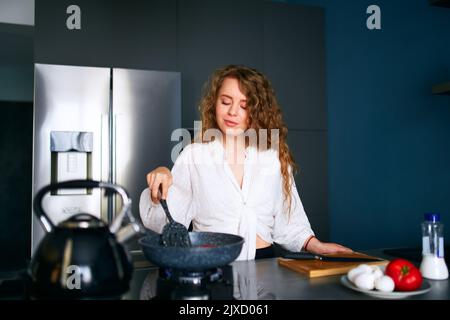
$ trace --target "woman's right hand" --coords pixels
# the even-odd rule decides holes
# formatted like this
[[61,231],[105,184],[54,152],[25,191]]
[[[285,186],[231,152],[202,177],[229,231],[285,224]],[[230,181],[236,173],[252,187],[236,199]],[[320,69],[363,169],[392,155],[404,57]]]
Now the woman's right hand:
[[349,248],[343,246],[339,244],[322,242],[315,237],[313,237],[308,243],[306,248],[303,248],[307,251],[316,254],[337,254],[342,253],[346,254],[353,253],[353,250]]
[[[165,167],[159,167],[147,174],[147,183],[150,190],[151,199],[153,203],[158,204],[160,199],[158,193],[159,190],[161,190],[161,198],[166,200],[168,192],[168,189],[173,183],[172,175],[169,169]],[[161,185],[161,189],[160,188]]]

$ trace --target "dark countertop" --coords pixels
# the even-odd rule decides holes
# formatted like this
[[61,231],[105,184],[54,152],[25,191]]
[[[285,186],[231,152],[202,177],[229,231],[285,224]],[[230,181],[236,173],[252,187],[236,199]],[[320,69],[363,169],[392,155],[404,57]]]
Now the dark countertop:
[[[236,261],[232,263],[234,282],[234,299],[245,300],[348,300],[378,299],[350,289],[341,284],[340,280],[342,275],[310,278],[279,265],[276,258],[246,261]],[[134,252],[133,257],[135,269],[130,285],[130,290],[122,297],[126,300],[147,300],[155,297],[158,268],[145,261],[139,253]],[[440,281],[424,279],[431,285],[431,290],[423,294],[409,297],[405,299],[424,300],[450,300],[450,279]],[[10,300],[15,299],[27,299],[23,295],[23,291],[18,280],[8,280],[0,281],[0,299]],[[392,260],[394,256],[386,255],[383,250],[371,250],[364,253]]]
[[[301,274],[278,265],[277,258],[246,261],[236,261],[232,263],[234,276],[234,298],[246,300],[265,300],[269,299],[284,300],[352,300],[379,299],[350,289],[341,284],[340,280],[342,275],[320,277],[311,279]],[[131,283],[131,290],[125,295],[123,299],[151,299],[156,293],[156,280],[158,273],[158,268],[150,266],[151,267],[137,267]],[[431,290],[426,293],[405,298],[417,300],[450,300],[450,280],[433,280],[423,279],[431,285]],[[385,254],[383,250],[370,250],[364,253],[391,260],[395,257]]]

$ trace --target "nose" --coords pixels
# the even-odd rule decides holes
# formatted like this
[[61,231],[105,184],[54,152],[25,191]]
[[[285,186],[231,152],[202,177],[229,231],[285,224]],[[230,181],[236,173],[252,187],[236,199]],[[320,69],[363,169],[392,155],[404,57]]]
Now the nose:
[[228,110],[228,114],[234,116],[238,115],[237,114],[237,112],[239,105],[235,104],[231,104]]

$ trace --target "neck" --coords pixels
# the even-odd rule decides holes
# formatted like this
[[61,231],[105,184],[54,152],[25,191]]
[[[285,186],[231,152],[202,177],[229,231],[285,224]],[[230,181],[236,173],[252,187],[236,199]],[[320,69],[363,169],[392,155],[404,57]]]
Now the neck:
[[244,136],[226,136],[224,135],[221,141],[222,145],[224,146],[225,154],[227,161],[234,164],[243,164],[245,157],[245,153],[246,145],[245,141]]

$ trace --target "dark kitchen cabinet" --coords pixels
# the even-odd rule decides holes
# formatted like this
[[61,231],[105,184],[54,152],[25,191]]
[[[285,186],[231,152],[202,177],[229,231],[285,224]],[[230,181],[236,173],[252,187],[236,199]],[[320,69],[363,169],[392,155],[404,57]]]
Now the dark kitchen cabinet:
[[262,48],[263,36],[262,2],[257,0],[243,1],[237,0],[221,1],[199,0],[191,0],[189,1],[178,1],[178,64],[182,77],[182,103],[183,109],[182,122],[184,127],[192,128],[195,120],[199,120],[198,105],[201,95],[202,87],[212,72],[218,68],[230,64],[242,64],[263,70],[263,52]]
[[289,5],[266,2],[264,6],[264,71],[271,81],[283,114],[283,118],[289,130],[288,135],[288,143],[300,170],[296,178],[296,185],[312,227],[317,236],[322,240],[328,241],[330,235],[328,205],[328,130],[326,104],[325,30],[325,17],[323,8],[309,6]]
[[176,0],[144,0],[122,1],[96,0],[98,1],[80,0],[76,2],[81,12],[81,30],[69,30],[66,26],[66,19],[70,16],[65,10],[74,2],[67,0],[41,0],[36,3],[35,10],[35,42],[34,51],[36,63],[75,65],[107,67],[119,67],[171,71],[176,71],[176,27],[177,23],[176,10]]
[[223,1],[191,0],[193,1],[178,1],[178,63],[182,78],[183,98],[183,127],[193,127],[193,121],[200,118],[197,110],[203,84],[214,69],[227,64],[244,64],[261,70],[269,77],[275,89],[288,129],[310,129],[314,130],[327,128],[325,80],[325,20],[323,8],[256,1]]
[[315,130],[327,130],[326,93],[325,46],[325,18],[323,8],[275,3],[265,3],[264,18],[264,70],[274,86],[285,120],[289,129]]
[[297,164],[299,170],[295,178],[296,186],[312,228],[318,238],[324,241],[329,241],[329,231],[328,192],[328,144],[327,131],[305,131],[289,130],[288,143]]
[[33,26],[4,23],[0,23],[0,108],[1,112],[0,121],[0,170],[1,174],[0,185],[0,301],[9,284],[1,281],[16,276],[15,272],[25,268],[31,252],[31,203],[32,163],[33,93]]
[[31,251],[31,200],[30,193],[32,170],[32,159],[31,155],[32,147],[33,109],[32,102],[0,101],[0,108],[2,112],[0,119],[0,126],[2,130],[0,137],[0,169],[2,176],[0,183],[0,202],[2,206],[0,210],[0,272],[21,270],[25,268]]

